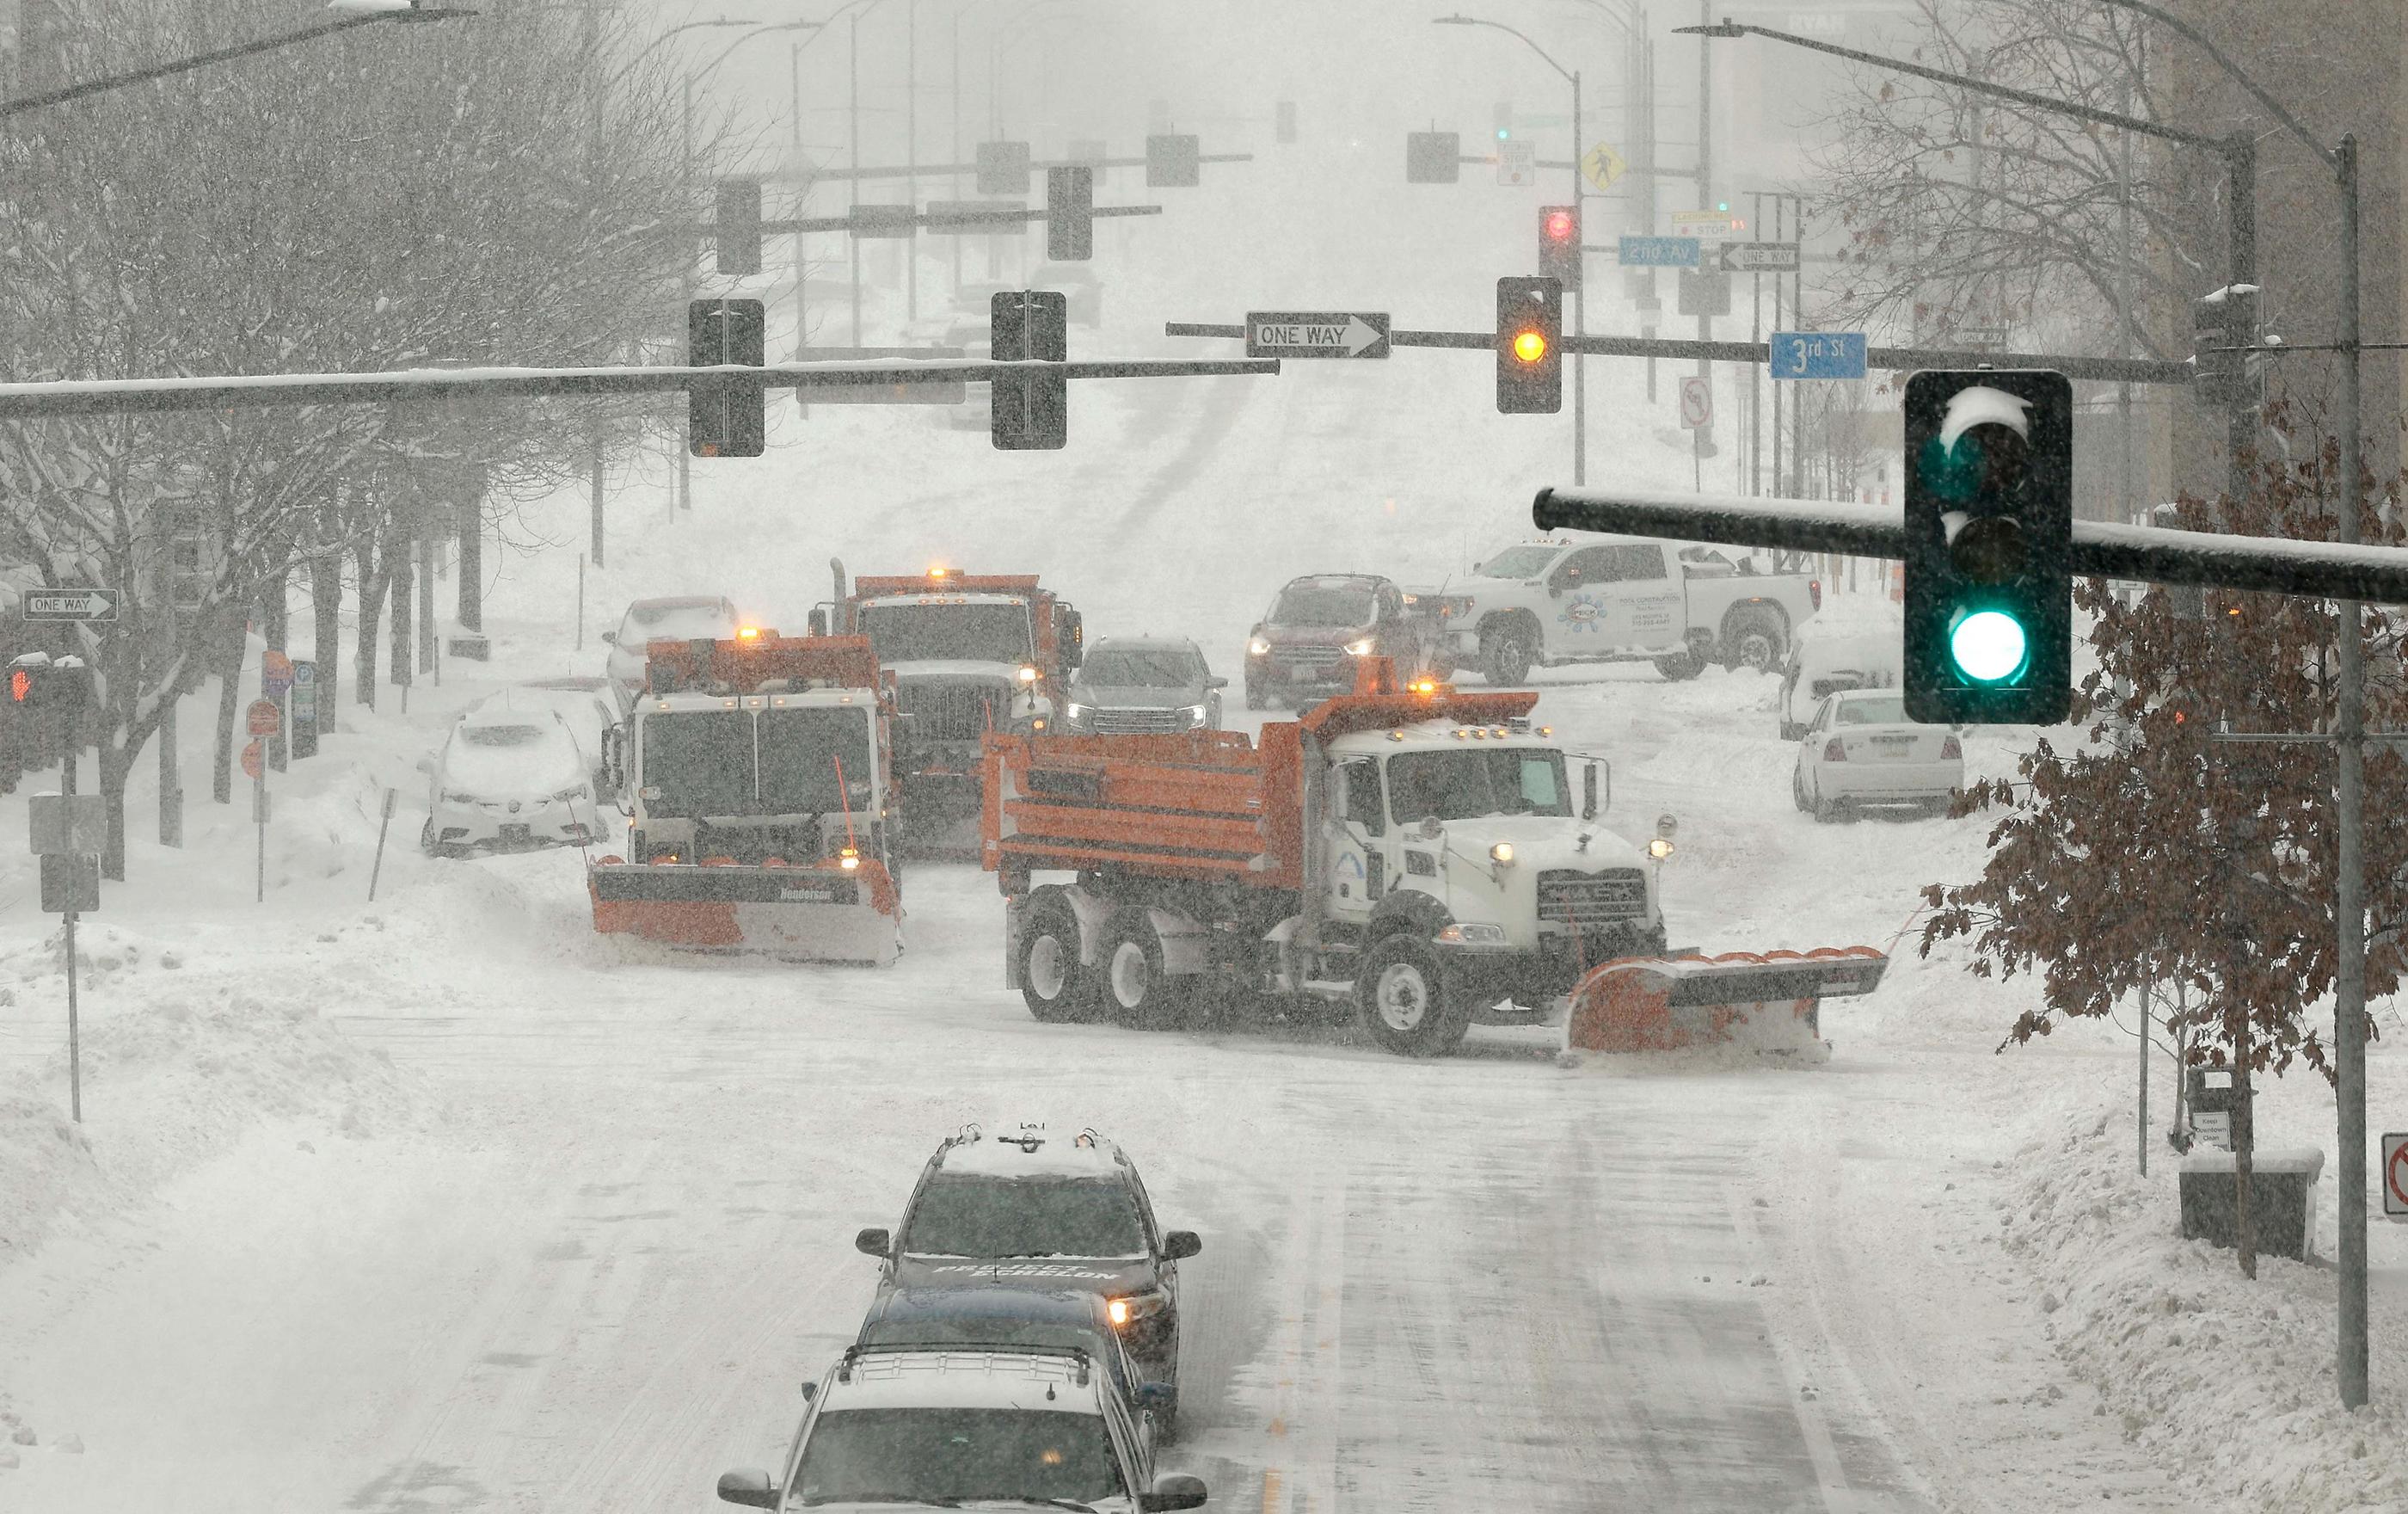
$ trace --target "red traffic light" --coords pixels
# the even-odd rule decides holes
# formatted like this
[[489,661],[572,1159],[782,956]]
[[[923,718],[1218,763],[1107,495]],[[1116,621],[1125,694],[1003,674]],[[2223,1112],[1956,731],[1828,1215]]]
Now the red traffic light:
[[1549,239],[1556,241],[1566,240],[1575,235],[1577,229],[1576,219],[1569,209],[1555,209],[1547,212],[1542,221],[1543,233]]

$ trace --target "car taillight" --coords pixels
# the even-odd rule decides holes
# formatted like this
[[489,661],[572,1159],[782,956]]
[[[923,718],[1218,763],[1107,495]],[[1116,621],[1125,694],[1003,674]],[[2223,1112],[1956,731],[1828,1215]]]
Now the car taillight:
[[1961,746],[1957,738],[1953,735],[1944,738],[1940,757],[1944,760],[1955,760],[1961,759]]
[[1823,760],[1827,762],[1838,762],[1846,760],[1846,755],[1843,743],[1841,739],[1834,738],[1828,742],[1823,754]]
[[1819,580],[1810,580],[1809,588],[1811,605],[1815,611],[1819,611],[1822,601],[1822,586]]

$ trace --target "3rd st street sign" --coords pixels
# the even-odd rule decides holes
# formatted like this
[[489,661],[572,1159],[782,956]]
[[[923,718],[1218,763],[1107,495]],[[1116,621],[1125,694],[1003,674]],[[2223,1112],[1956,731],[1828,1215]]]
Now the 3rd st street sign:
[[96,588],[29,590],[22,595],[22,618],[28,621],[108,622],[116,620],[117,601],[113,591]]
[[1390,354],[1388,312],[1249,312],[1246,319],[1247,355],[1251,358],[1350,358],[1386,359]]

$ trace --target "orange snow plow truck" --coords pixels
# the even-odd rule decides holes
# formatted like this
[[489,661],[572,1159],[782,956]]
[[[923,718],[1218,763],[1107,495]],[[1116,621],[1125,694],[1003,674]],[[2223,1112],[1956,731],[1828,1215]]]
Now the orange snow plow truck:
[[604,856],[587,871],[596,930],[685,947],[765,953],[796,959],[891,964],[899,953],[902,910],[888,850],[894,685],[861,637],[782,638],[764,631],[732,640],[652,642],[647,647],[646,685],[619,740],[606,742],[606,762],[630,815],[627,857]]
[[1371,1040],[1402,1055],[1433,1056],[1455,1048],[1472,1024],[1553,1024],[1584,980],[1627,958],[1663,958],[1666,938],[1651,870],[1638,848],[1602,823],[1611,780],[1603,759],[1564,751],[1532,717],[1534,692],[1462,692],[1429,679],[1399,686],[1385,658],[1364,661],[1354,694],[1330,698],[1296,721],[1266,723],[1257,746],[1242,733],[1197,731],[1176,735],[997,735],[984,744],[982,865],[996,873],[1006,902],[1006,979],[1040,1021],[1104,1015],[1140,1026],[1179,1025],[1202,1000],[1270,997],[1348,1004]]

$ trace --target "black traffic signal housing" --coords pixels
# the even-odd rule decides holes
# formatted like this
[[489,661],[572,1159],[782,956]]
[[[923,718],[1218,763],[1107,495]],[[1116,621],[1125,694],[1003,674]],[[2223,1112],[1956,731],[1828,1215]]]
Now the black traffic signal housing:
[[1538,267],[1542,276],[1555,279],[1567,292],[1581,289],[1583,260],[1581,250],[1582,230],[1580,210],[1577,205],[1542,206],[1540,210]]
[[763,266],[762,233],[762,189],[757,180],[723,180],[718,182],[714,234],[717,271],[724,276],[748,276],[760,274]]
[[976,149],[976,193],[982,195],[1025,195],[1031,186],[1030,144],[1025,140],[996,140],[979,143]]
[[1047,253],[1049,260],[1060,262],[1091,260],[1093,255],[1094,168],[1084,165],[1051,167],[1047,174]]
[[1197,187],[1200,181],[1200,142],[1197,136],[1183,134],[1159,134],[1147,137],[1146,183],[1148,187]]
[[1455,183],[1459,181],[1461,151],[1458,133],[1431,131],[1409,133],[1407,143],[1407,183]]
[[2263,365],[2261,356],[2243,350],[2258,345],[2258,293],[2255,286],[2236,284],[2193,301],[2195,391],[2203,403],[2228,407],[2246,402],[2255,397]]
[[[991,443],[997,450],[1056,450],[1067,445],[1067,379],[1058,373],[1033,372],[996,376],[991,382]],[[991,356],[997,361],[1067,362],[1067,297],[1059,291],[1007,291],[991,296]]]
[[1935,724],[2052,724],[2064,719],[2071,701],[2071,572],[2072,397],[2068,379],[2055,371],[1976,369],[1921,371],[1910,377],[1904,399],[1905,464],[1903,656],[1905,707],[1911,720]]
[[1500,277],[1497,286],[1497,408],[1500,413],[1556,413],[1562,408],[1562,284],[1553,278]]
[[[698,381],[689,391],[689,445],[693,455],[704,457],[752,457],[763,454],[766,440],[765,389],[757,383],[730,383]],[[689,302],[689,367],[739,366],[763,367],[766,356],[764,304],[759,299],[709,299]]]

